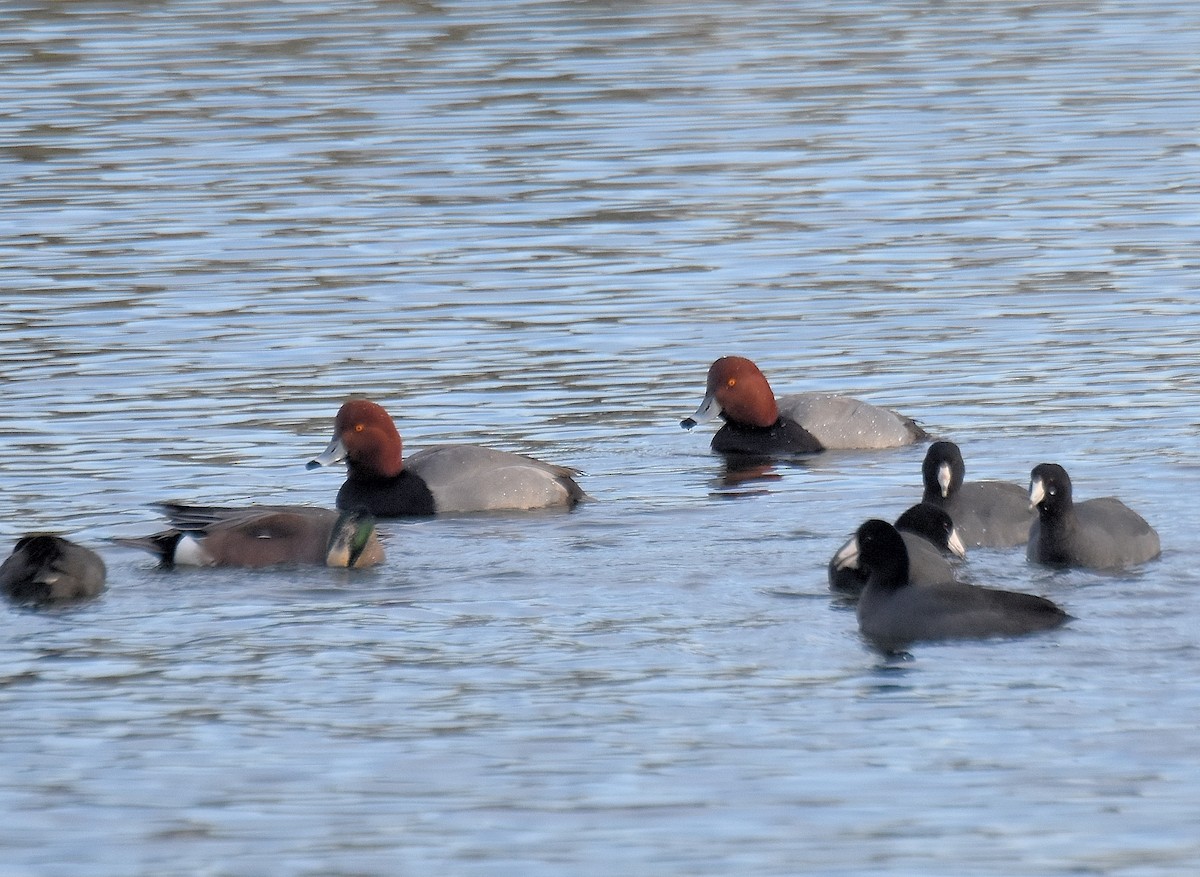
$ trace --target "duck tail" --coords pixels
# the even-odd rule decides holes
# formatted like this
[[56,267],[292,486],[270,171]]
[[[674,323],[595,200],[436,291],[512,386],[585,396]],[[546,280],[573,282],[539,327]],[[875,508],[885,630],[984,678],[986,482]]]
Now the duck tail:
[[146,551],[157,556],[163,568],[173,568],[175,564],[175,558],[176,550],[183,535],[183,531],[172,529],[142,537],[115,537],[111,541],[116,544]]

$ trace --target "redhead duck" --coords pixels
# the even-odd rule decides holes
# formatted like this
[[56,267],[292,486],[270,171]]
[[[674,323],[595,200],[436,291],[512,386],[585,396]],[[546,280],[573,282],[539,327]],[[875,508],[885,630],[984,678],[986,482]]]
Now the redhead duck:
[[337,494],[336,506],[342,509],[362,509],[381,517],[391,517],[491,511],[529,510],[558,507],[569,508],[588,497],[573,479],[575,471],[517,454],[472,445],[454,444],[431,447],[403,459],[401,436],[388,412],[378,404],[364,399],[344,402],[335,418],[334,436],[324,451],[306,465],[310,469],[346,460],[349,475]]
[[828,449],[877,449],[899,447],[927,438],[927,434],[912,420],[888,409],[873,406],[850,397],[813,393],[797,394],[776,398],[765,376],[751,360],[737,356],[725,356],[716,360],[709,369],[705,397],[695,413],[680,423],[685,430],[719,415],[726,421],[713,438],[712,448],[719,453],[760,455],[810,453]]
[[922,466],[924,491],[922,501],[942,508],[949,514],[965,543],[974,547],[1011,547],[1025,544],[1036,515],[1029,503],[1027,491],[1018,484],[999,481],[964,482],[965,466],[959,447],[951,441],[936,441],[930,445]]
[[[895,525],[906,545],[910,563],[910,579],[917,583],[937,583],[954,579],[954,570],[947,558],[948,553],[964,559],[967,552],[950,516],[942,509],[927,503],[919,503],[909,508],[896,520]],[[868,573],[864,567],[847,565],[838,561],[850,553],[852,539],[837,551],[828,566],[829,587],[832,591],[853,596],[860,594],[867,581]]]
[[0,588],[8,598],[21,603],[39,603],[95,596],[103,590],[106,576],[105,564],[95,552],[59,536],[50,534],[30,534],[18,539],[12,553],[0,566]]
[[1073,503],[1071,480],[1062,465],[1042,463],[1032,469],[1029,502],[1037,510],[1038,516],[1029,534],[1026,553],[1029,560],[1048,565],[1107,569],[1124,567],[1153,559],[1159,555],[1161,548],[1158,534],[1143,518],[1115,497],[1094,498],[1080,503]]
[[163,566],[223,566],[257,568],[283,564],[306,564],[348,568],[362,568],[382,563],[385,554],[376,534],[374,520],[369,516],[354,512],[339,513],[328,509],[300,506],[253,506],[236,508],[160,503],[172,528],[146,537],[115,539],[120,544],[146,550],[158,556]]
[[865,639],[884,651],[895,652],[916,641],[956,639],[973,639],[1026,634],[1059,626],[1070,617],[1053,602],[1036,595],[980,587],[955,581],[918,583],[911,579],[909,558],[904,540],[896,529],[885,521],[872,519],[862,525],[843,553],[842,563],[866,567],[869,578],[859,598],[857,613],[860,630]]

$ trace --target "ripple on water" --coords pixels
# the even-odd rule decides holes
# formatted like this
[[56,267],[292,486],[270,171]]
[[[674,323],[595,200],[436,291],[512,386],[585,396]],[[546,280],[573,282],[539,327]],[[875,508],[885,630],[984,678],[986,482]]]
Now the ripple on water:
[[[67,609],[8,611],[0,690],[7,716],[0,844],[14,873],[149,873],[238,872],[725,873],[861,872],[1177,874],[1195,870],[1194,663],[1196,532],[1195,223],[1196,9],[1173,1],[1119,9],[998,3],[950,12],[916,3],[823,7],[765,2],[617,8],[592,4],[175,4],[131,11],[65,6],[20,9],[0,47],[13,104],[0,123],[7,209],[0,221],[0,432],[6,444],[1,521],[9,542],[26,529],[59,529],[105,551],[110,589],[101,599]],[[975,551],[965,568],[972,582],[1048,594],[1076,617],[1066,629],[1009,643],[932,644],[886,660],[858,640],[853,612],[827,595],[827,558],[866,516],[894,517],[919,495],[922,448],[820,457],[739,475],[709,454],[710,428],[678,429],[700,399],[708,363],[727,352],[753,356],[780,392],[834,389],[895,407],[963,446],[971,477],[1025,482],[1035,462],[1062,461],[1083,497],[1118,493],[1161,531],[1162,559],[1118,574],[1039,570],[1015,552]],[[162,526],[152,501],[332,503],[342,472],[304,472],[347,395],[375,397],[395,415],[410,450],[450,440],[478,441],[579,467],[594,502],[566,515],[386,522],[388,565],[362,575],[318,569],[171,571],[105,540]]]

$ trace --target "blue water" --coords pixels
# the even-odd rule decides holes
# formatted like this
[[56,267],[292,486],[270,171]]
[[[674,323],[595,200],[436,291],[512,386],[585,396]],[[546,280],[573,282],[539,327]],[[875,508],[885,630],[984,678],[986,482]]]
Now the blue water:
[[[156,4],[28,4],[8,11],[0,42],[6,94],[0,106],[0,542],[52,528],[103,551],[110,588],[99,600],[60,610],[5,609],[0,661],[0,875],[634,874],[1179,875],[1200,869],[1197,683],[1200,273],[1199,12],[1192,4],[736,4],[224,2]],[[974,551],[964,572],[974,582],[1047,594],[1077,617],[1067,629],[1018,641],[922,645],[889,662],[859,641],[853,614],[827,594],[825,563],[864,517],[893,517],[919,495],[922,448],[824,455],[739,481],[707,450],[711,430],[679,430],[701,397],[708,363],[726,352],[754,357],[779,391],[849,392],[900,409],[963,447],[970,477],[1024,481],[1043,459],[1065,464],[1081,498],[1117,493],[1161,532],[1163,558],[1125,573],[1052,572],[1027,565],[1020,551]],[[593,501],[568,514],[387,522],[388,565],[374,571],[160,572],[149,557],[105,541],[160,527],[151,501],[332,503],[342,473],[303,469],[328,440],[337,406],[349,395],[373,397],[395,414],[408,449],[466,439],[578,467]]]

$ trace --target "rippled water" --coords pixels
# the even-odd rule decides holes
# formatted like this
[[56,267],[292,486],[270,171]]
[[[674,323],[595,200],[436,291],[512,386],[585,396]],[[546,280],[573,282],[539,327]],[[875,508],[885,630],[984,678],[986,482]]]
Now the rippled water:
[[[941,5],[935,3],[334,3],[14,3],[1,33],[0,211],[0,537],[50,527],[105,551],[110,590],[78,608],[3,613],[0,875],[190,874],[1185,874],[1200,868],[1197,696],[1200,293],[1199,11],[1189,2]],[[893,516],[918,495],[921,449],[823,456],[738,481],[678,421],[698,404],[708,362],[730,351],[756,358],[781,392],[829,388],[895,406],[963,446],[971,476],[1025,481],[1033,463],[1056,459],[1071,470],[1079,497],[1118,493],[1161,531],[1164,557],[1127,574],[1053,573],[1028,566],[1018,552],[976,551],[966,570],[974,581],[1048,594],[1078,617],[1068,629],[1022,641],[929,645],[889,663],[859,642],[852,613],[828,597],[826,560],[865,516]],[[375,398],[397,415],[408,448],[465,438],[577,466],[594,501],[569,514],[388,522],[389,564],[375,572],[160,573],[147,557],[104,541],[156,527],[153,500],[332,502],[341,475],[302,467],[327,442],[336,406],[350,393]]]

